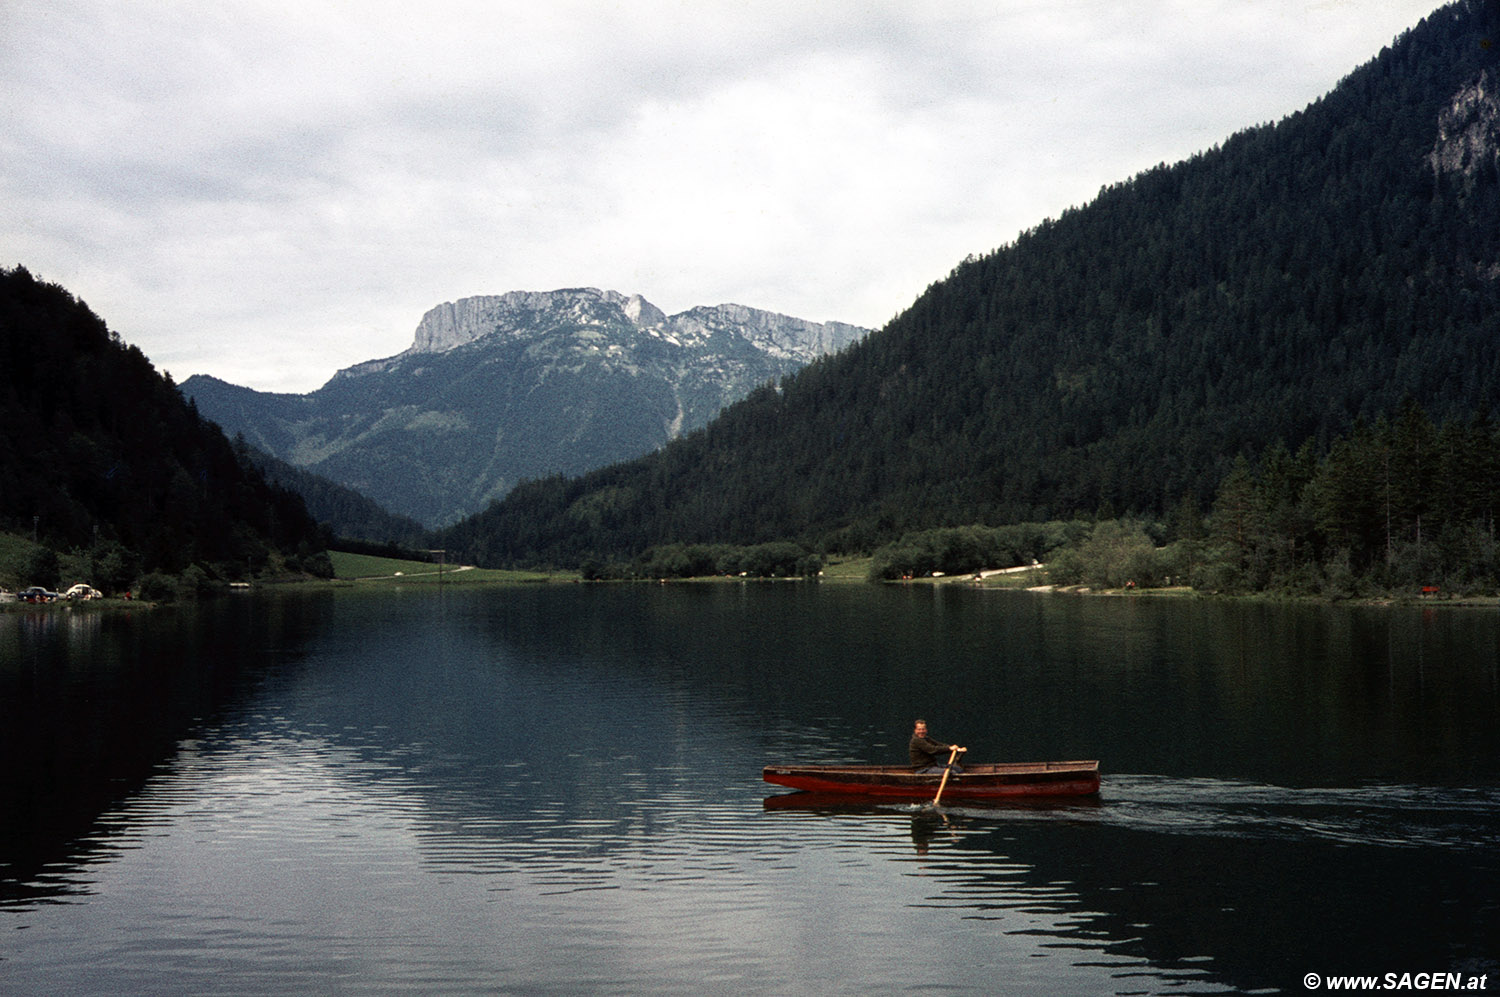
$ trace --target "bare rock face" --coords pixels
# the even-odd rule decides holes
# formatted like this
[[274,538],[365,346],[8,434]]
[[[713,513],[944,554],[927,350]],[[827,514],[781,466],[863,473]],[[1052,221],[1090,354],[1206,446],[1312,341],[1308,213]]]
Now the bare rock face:
[[627,299],[623,309],[625,314],[639,327],[643,328],[663,325],[667,320],[665,314],[658,308],[637,294]]
[[1459,90],[1439,116],[1434,147],[1427,160],[1438,177],[1455,176],[1465,192],[1471,190],[1477,176],[1484,172],[1500,172],[1500,88],[1487,69],[1470,83]]
[[525,336],[528,332],[569,322],[581,326],[623,325],[686,342],[700,341],[716,333],[731,332],[774,356],[808,362],[823,354],[834,352],[862,337],[868,330],[838,322],[818,323],[735,304],[697,307],[670,317],[638,294],[628,296],[591,287],[540,292],[517,291],[498,296],[476,296],[438,305],[427,312],[418,324],[412,346],[400,356],[444,352],[488,336]]
[[585,288],[544,292],[517,291],[498,296],[475,296],[441,304],[429,310],[418,324],[413,344],[403,355],[444,352],[489,335],[521,332],[536,325],[544,315],[551,321],[579,320],[585,323],[628,315],[627,307],[639,315],[644,309],[656,310],[638,296],[628,299],[617,293]]
[[684,338],[707,335],[716,330],[733,329],[761,350],[776,356],[809,362],[818,356],[836,352],[863,336],[867,330],[838,322],[817,323],[733,304],[694,308],[672,317],[669,321],[673,331]]

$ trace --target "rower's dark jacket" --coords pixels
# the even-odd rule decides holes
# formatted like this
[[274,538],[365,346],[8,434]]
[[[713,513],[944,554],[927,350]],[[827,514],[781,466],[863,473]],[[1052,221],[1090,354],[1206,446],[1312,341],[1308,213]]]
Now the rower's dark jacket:
[[916,768],[947,764],[948,754],[953,746],[928,737],[919,737],[914,734],[909,743],[909,754],[911,765]]

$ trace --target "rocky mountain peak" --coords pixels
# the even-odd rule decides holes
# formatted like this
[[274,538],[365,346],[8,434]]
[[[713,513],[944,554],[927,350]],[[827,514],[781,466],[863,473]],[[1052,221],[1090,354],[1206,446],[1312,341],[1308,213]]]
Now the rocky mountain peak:
[[429,310],[418,323],[412,346],[404,354],[443,352],[495,333],[519,332],[547,321],[573,320],[591,324],[624,316],[637,325],[636,316],[662,313],[638,295],[628,298],[616,292],[589,288],[577,288],[543,292],[515,291],[497,296],[473,296],[441,304]]
[[[545,292],[515,291],[496,296],[475,296],[441,304],[427,311],[417,326],[412,346],[399,357],[443,353],[491,335],[519,337],[569,324],[584,326],[613,325],[668,335],[680,341],[695,341],[725,331],[742,338],[757,348],[778,357],[808,359],[840,349],[864,335],[869,330],[838,322],[818,323],[735,304],[697,307],[670,317],[642,296],[592,288],[573,288]],[[350,369],[350,373],[384,368],[386,361],[372,361]]]
[[734,330],[759,349],[779,357],[799,357],[806,360],[837,351],[860,338],[869,330],[839,322],[820,323],[730,303],[713,306],[700,306],[674,316],[669,320],[674,332],[683,337],[705,336],[723,330]]
[[733,304],[696,308],[671,317],[641,296],[588,288],[469,297],[437,305],[422,317],[409,350],[349,367],[309,395],[275,396],[199,378],[190,387],[200,412],[279,458],[355,489],[392,510],[434,526],[474,513],[526,478],[579,473],[642,454],[706,424],[728,404],[863,335],[867,330],[840,323],[816,323]]
[[627,299],[623,308],[624,313],[637,327],[646,328],[659,326],[665,323],[667,319],[665,313],[638,294],[634,294]]

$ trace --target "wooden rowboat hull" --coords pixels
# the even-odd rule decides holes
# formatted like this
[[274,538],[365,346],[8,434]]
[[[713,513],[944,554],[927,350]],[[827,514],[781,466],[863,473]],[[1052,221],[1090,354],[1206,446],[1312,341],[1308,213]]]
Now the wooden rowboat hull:
[[[943,792],[943,799],[994,799],[1051,796],[1086,796],[1100,792],[1098,761],[1068,761],[1064,762],[965,764],[962,773],[951,775]],[[763,781],[813,793],[911,799],[932,798],[938,789],[942,774],[916,774],[907,766],[827,765],[803,765],[764,767]]]

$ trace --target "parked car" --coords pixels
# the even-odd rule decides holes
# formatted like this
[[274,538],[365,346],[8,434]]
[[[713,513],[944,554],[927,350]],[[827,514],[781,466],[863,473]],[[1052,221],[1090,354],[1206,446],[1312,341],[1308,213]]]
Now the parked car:
[[60,598],[59,594],[38,586],[33,586],[16,594],[19,601],[30,603],[46,603],[55,601]]
[[69,588],[64,594],[65,599],[78,601],[98,599],[103,598],[103,593],[89,585],[85,583],[78,583]]

